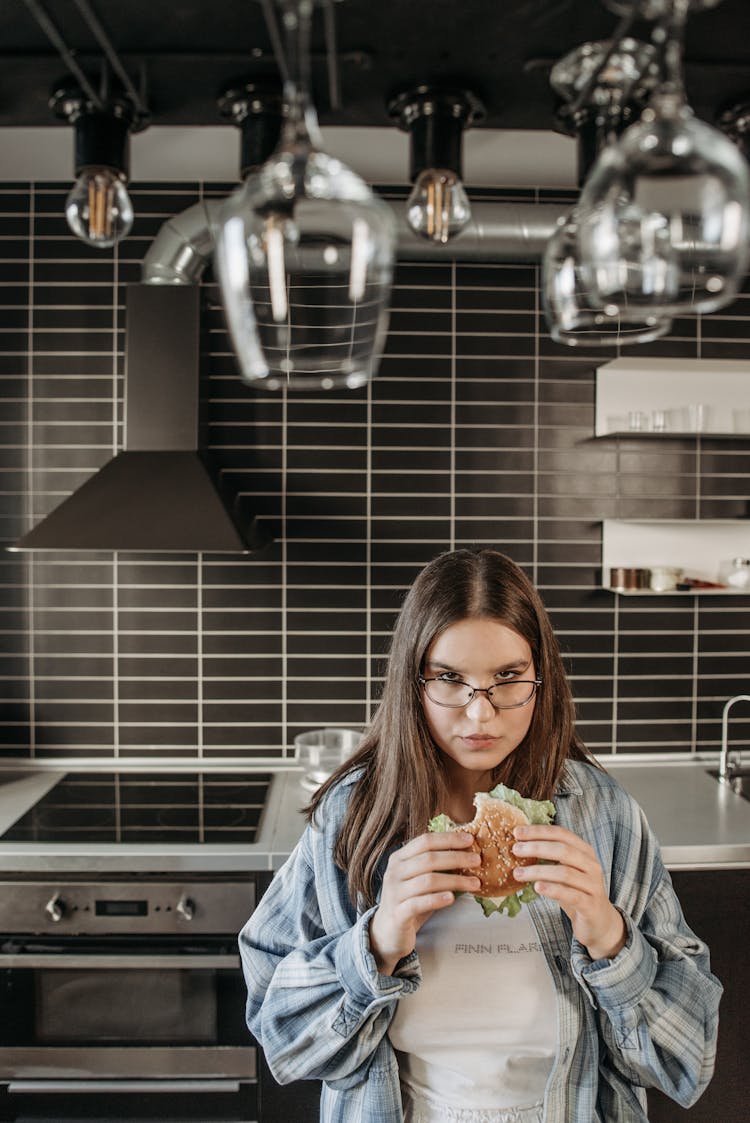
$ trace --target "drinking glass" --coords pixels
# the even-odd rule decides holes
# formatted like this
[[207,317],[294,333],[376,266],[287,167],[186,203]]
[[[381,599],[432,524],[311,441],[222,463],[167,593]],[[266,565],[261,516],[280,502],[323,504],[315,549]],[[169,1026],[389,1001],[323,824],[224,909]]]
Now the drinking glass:
[[593,299],[604,307],[618,308],[624,319],[649,311],[668,316],[690,311],[711,312],[734,298],[746,272],[749,252],[750,170],[737,146],[716,129],[695,118],[683,95],[681,66],[684,25],[692,0],[639,0],[646,9],[665,13],[665,77],[641,118],[601,153],[584,185],[579,202],[581,247]]
[[220,213],[216,237],[216,265],[228,327],[245,381],[272,389],[356,387],[368,381],[375,371],[384,343],[396,242],[395,221],[387,205],[376,198],[365,182],[342,162],[324,152],[317,119],[308,91],[309,47],[313,0],[279,0],[286,33],[288,73],[284,85],[285,119],[279,144],[266,163],[231,196]]
[[732,409],[733,427],[735,433],[750,433],[750,408],[740,407]]
[[713,420],[713,412],[710,406],[704,403],[690,403],[687,407],[690,431],[695,432],[702,432],[711,429]]

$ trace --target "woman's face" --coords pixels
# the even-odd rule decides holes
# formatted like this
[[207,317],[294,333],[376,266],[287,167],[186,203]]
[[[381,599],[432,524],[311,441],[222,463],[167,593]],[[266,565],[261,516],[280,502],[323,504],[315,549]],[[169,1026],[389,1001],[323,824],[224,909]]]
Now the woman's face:
[[[525,705],[511,709],[496,709],[486,694],[476,694],[469,704],[461,708],[447,708],[432,701],[422,686],[422,704],[431,735],[446,759],[447,780],[479,790],[491,772],[516,749],[528,731],[534,711],[536,695]],[[531,680],[537,677],[530,646],[522,636],[495,618],[465,618],[449,627],[433,640],[426,652],[423,674],[425,678],[461,679],[474,687],[485,688],[516,679]]]

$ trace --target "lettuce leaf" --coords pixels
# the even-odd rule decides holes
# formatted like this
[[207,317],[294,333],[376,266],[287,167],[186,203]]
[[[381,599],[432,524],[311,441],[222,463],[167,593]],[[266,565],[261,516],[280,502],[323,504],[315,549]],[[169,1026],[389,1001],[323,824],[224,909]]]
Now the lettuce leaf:
[[551,823],[555,816],[556,812],[554,805],[551,801],[539,801],[522,797],[519,792],[500,783],[489,792],[490,796],[502,799],[518,808],[525,813],[530,823],[538,825],[546,825]]
[[[522,797],[519,792],[500,783],[488,794],[493,797],[502,799],[522,810],[532,824],[546,825],[552,822],[557,812],[552,801],[539,801]],[[475,895],[474,899],[480,904],[486,917],[505,911],[510,918],[518,915],[523,905],[532,902],[538,895],[530,882],[514,893],[502,899],[486,898]],[[442,813],[429,820],[428,830],[432,832],[441,832],[454,830],[459,826],[446,814]]]
[[429,821],[428,828],[428,832],[443,832],[455,830],[458,825],[447,815],[442,813]]
[[531,884],[527,883],[515,893],[502,899],[475,897],[476,901],[481,905],[485,916],[489,916],[496,912],[501,913],[505,910],[509,917],[514,917],[520,912],[523,904],[527,904],[536,899],[538,895]]

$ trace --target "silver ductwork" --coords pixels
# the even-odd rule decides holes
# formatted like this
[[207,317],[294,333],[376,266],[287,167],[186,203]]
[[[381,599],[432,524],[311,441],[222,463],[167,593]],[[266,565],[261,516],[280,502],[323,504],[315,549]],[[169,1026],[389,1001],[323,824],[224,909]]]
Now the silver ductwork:
[[[540,260],[547,242],[559,221],[570,210],[569,206],[553,204],[490,202],[472,202],[472,218],[464,230],[444,245],[422,238],[413,232],[407,224],[404,202],[388,201],[397,223],[397,257],[403,261],[451,260],[463,262],[534,262]],[[195,204],[163,225],[144,259],[141,275],[145,284],[196,284],[213,256],[215,226],[223,200],[209,200]]]
[[406,221],[406,208],[403,202],[391,203],[397,221],[398,235],[397,250],[398,260],[407,261],[451,260],[464,263],[532,263],[540,261],[547,242],[554,231],[559,220],[567,214],[571,207],[556,204],[515,203],[478,201],[471,203],[471,220],[459,234],[443,244],[423,238],[413,232]]
[[143,260],[142,269],[142,281],[146,284],[181,284],[190,285],[199,283],[206,266],[211,262],[214,249],[214,229],[223,199],[201,201],[165,222],[162,226]]

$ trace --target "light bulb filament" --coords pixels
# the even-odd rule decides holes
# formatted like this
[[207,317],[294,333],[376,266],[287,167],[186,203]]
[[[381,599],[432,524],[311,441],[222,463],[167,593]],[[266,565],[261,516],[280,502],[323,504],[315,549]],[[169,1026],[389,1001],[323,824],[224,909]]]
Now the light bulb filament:
[[444,181],[442,176],[438,175],[431,179],[428,185],[427,196],[427,232],[429,237],[442,243],[447,242],[449,234],[449,219]]
[[470,218],[470,208],[462,183],[454,172],[444,169],[426,169],[417,179],[407,204],[407,221],[415,232],[431,240],[444,244],[464,227]]
[[90,178],[88,184],[89,235],[92,240],[99,240],[112,237],[112,215],[114,203],[114,189],[108,182],[97,175]]

